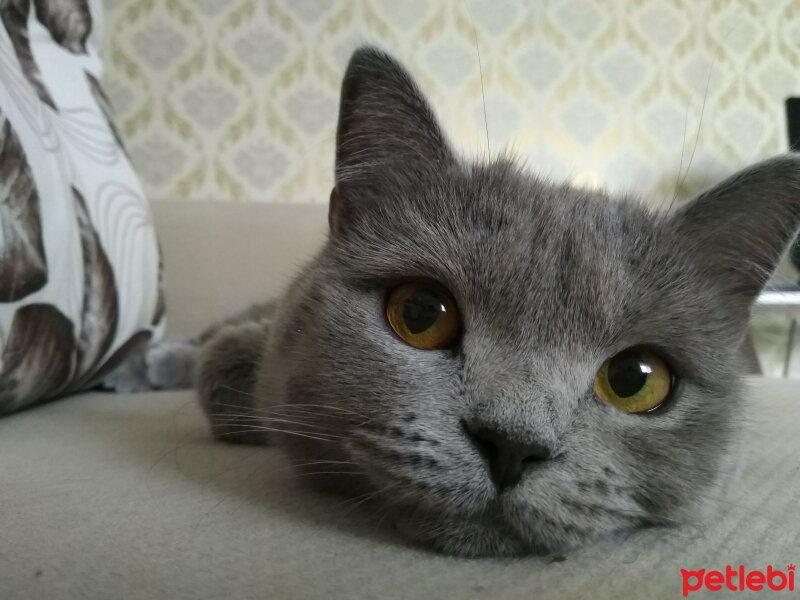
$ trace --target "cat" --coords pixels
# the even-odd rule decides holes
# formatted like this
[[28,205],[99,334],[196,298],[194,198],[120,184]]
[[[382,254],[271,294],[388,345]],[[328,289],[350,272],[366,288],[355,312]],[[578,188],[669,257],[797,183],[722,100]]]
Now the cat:
[[211,329],[197,348],[196,387],[214,435],[228,441],[278,444],[319,487],[371,501],[410,540],[445,553],[464,556],[502,556],[561,551],[615,531],[699,519],[717,504],[735,474],[743,430],[740,351],[752,304],[800,224],[800,159],[782,155],[739,172],[672,213],[652,212],[634,199],[560,185],[525,173],[510,156],[475,164],[455,155],[426,99],[405,69],[384,52],[367,46],[354,52],[343,79],[327,243],[278,300]]

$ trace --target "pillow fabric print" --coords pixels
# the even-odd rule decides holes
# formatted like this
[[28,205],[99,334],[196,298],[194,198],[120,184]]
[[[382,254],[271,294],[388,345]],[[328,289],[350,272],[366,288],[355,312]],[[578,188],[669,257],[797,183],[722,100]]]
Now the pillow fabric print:
[[112,121],[100,83],[101,64],[97,53],[100,0],[0,0],[0,415],[46,400],[90,387],[142,345],[160,335],[164,324],[164,307],[159,249],[149,208]]

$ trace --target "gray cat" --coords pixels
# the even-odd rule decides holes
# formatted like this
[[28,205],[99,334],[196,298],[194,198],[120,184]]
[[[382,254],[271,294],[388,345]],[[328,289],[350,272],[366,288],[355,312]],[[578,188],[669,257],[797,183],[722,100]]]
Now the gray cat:
[[735,469],[744,407],[740,392],[740,350],[753,302],[800,223],[800,160],[782,156],[741,171],[672,214],[653,214],[635,201],[559,185],[527,174],[509,157],[474,165],[455,156],[424,97],[404,69],[381,51],[364,47],[353,55],[343,81],[336,153],[336,184],[330,200],[330,239],[278,302],[212,329],[200,350],[197,372],[198,395],[216,436],[232,441],[275,442],[323,487],[374,501],[406,536],[436,549],[459,555],[504,555],[561,550],[614,530],[697,519],[718,500]]

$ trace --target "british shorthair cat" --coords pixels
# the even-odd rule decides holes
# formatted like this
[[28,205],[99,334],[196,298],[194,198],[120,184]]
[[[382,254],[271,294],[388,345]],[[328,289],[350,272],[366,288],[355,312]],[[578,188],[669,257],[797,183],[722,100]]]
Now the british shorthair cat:
[[211,329],[199,351],[197,390],[214,434],[225,440],[276,443],[321,487],[371,499],[405,536],[436,549],[459,555],[506,555],[559,550],[619,529],[695,519],[719,499],[734,469],[742,431],[741,348],[753,302],[800,224],[800,160],[784,155],[743,170],[670,214],[650,211],[633,199],[557,184],[523,171],[510,157],[477,164],[456,156],[414,80],[395,60],[374,48],[356,50],[344,75],[336,145],[335,188],[330,198],[330,239],[280,299]]

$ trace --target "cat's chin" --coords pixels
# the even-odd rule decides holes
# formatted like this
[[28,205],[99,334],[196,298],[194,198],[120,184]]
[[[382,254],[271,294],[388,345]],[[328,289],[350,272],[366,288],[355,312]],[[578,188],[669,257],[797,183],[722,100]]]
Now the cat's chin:
[[483,509],[466,511],[438,510],[423,500],[416,502],[398,502],[398,498],[383,494],[366,477],[350,478],[346,481],[332,476],[307,481],[317,490],[346,497],[361,505],[361,509],[378,517],[379,521],[392,529],[402,538],[409,542],[434,551],[461,557],[511,557],[529,555],[544,555],[565,551],[578,546],[598,536],[625,528],[623,524],[601,528],[591,532],[579,531],[569,524],[558,523],[551,519],[524,519],[521,515],[528,512],[498,498]]
[[544,547],[537,547],[528,543],[515,531],[501,520],[488,516],[484,519],[463,518],[453,515],[419,514],[412,513],[395,515],[393,522],[396,529],[407,539],[432,550],[455,556],[468,557],[507,557],[546,553],[551,549]]
[[433,550],[451,555],[465,557],[511,557],[529,555],[542,555],[565,551],[587,541],[587,537],[564,528],[552,522],[545,524],[517,522],[514,515],[493,508],[478,516],[468,516],[452,514],[423,513],[418,510],[396,511],[393,517],[393,525],[404,537]]
[[493,494],[487,501],[455,509],[455,501],[446,502],[423,494],[398,494],[395,488],[381,478],[376,481],[370,474],[352,474],[345,476],[334,474],[304,478],[307,484],[318,491],[350,499],[363,510],[378,515],[379,522],[394,529],[401,538],[431,550],[460,557],[507,557],[529,555],[544,555],[566,551],[602,535],[629,528],[635,524],[626,519],[597,519],[590,525],[584,522],[579,528],[569,514],[546,516],[546,508],[532,506],[516,494],[500,495]]

